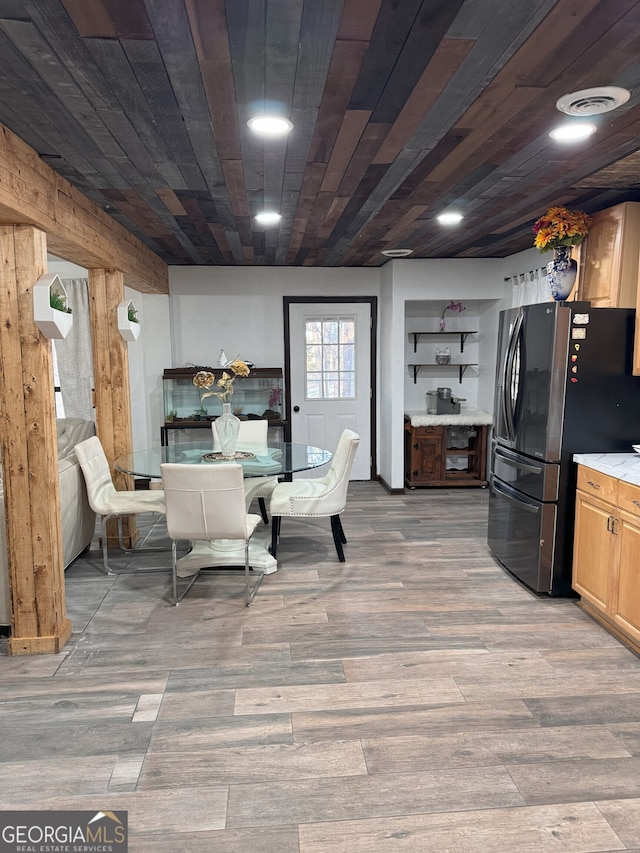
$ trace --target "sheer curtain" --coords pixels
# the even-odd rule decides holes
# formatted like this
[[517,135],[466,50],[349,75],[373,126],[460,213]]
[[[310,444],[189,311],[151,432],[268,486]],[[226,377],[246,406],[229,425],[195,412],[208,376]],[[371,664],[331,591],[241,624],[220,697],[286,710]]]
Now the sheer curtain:
[[522,305],[534,304],[549,301],[550,297],[550,292],[547,277],[547,272],[546,267],[540,267],[529,271],[510,276],[506,281],[512,285],[511,294],[511,307],[518,307]]
[[61,392],[65,416],[94,420],[93,399],[93,374],[91,334],[89,308],[88,282],[86,278],[62,279],[67,295],[67,300],[73,312],[73,325],[66,339],[55,341],[55,348]]

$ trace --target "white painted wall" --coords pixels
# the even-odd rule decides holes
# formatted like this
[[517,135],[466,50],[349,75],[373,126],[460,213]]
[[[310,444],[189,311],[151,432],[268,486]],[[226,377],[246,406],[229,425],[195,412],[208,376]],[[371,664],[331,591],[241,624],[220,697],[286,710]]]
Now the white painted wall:
[[379,332],[378,403],[378,428],[377,432],[378,466],[378,473],[386,485],[390,488],[397,432],[402,440],[402,420],[399,424],[394,421],[397,409],[394,401],[405,398],[402,382],[398,385],[397,370],[398,355],[394,352],[393,343],[397,335],[395,328],[402,319],[397,317],[398,312],[394,302],[393,279],[393,263],[388,263],[381,269],[381,294],[379,302],[378,327]]
[[[452,300],[468,305],[472,318],[487,324],[487,328],[493,326],[492,316],[497,315],[501,300],[505,299],[504,261],[500,259],[418,259],[393,261],[391,274],[392,304],[391,340],[387,343],[392,362],[389,385],[403,391],[391,397],[390,432],[381,436],[381,441],[389,446],[390,453],[379,473],[392,489],[403,489],[404,477],[403,421],[406,408],[423,408],[425,392],[436,387],[440,374],[424,374],[414,386],[407,367],[409,354],[415,360],[407,341],[408,313],[419,323],[421,313],[430,312],[436,329],[443,306]],[[461,386],[451,368],[442,375],[442,383],[461,396],[470,397],[469,404],[487,401],[491,410],[496,343],[495,330],[489,333],[480,326],[476,345],[479,369],[465,377]],[[469,321],[465,311],[462,315],[448,312],[447,326],[453,328]],[[454,342],[448,342],[453,355]],[[406,406],[407,399],[416,406]]]
[[[162,396],[162,370],[191,364],[215,364],[222,348],[229,358],[238,355],[263,367],[284,366],[283,296],[378,296],[378,392],[377,447],[378,473],[389,488],[402,489],[404,482],[403,419],[406,408],[423,408],[425,391],[444,383],[461,397],[468,397],[467,406],[492,410],[498,311],[519,299],[523,293],[514,291],[513,277],[545,265],[547,258],[533,249],[505,259],[473,259],[395,260],[380,268],[344,268],[316,269],[281,267],[171,267],[169,271],[170,295],[139,294],[127,288],[125,294],[135,302],[143,326],[138,342],[128,343],[134,447],[158,446],[164,415]],[[468,343],[469,361],[477,361],[481,368],[465,376],[461,387],[454,373],[417,380],[415,388],[406,365],[414,359],[408,339],[409,321],[431,318],[436,326],[442,309],[451,300],[464,302],[469,313],[447,315],[447,327],[478,321],[478,341]],[[86,269],[50,258],[49,270],[67,278],[86,275]],[[539,286],[537,302],[549,298]],[[446,343],[455,352],[456,341]]]
[[284,367],[284,341],[283,296],[378,296],[380,291],[380,271],[376,269],[315,269],[280,267],[170,267],[169,274],[173,345],[173,363],[165,366],[179,367],[187,364],[215,365],[221,348],[230,359],[238,355],[260,367]]

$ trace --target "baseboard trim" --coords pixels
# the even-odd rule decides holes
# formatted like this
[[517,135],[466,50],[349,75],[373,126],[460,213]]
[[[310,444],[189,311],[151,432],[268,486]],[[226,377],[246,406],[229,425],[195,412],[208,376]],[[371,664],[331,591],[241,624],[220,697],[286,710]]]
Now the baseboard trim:
[[378,474],[377,480],[389,494],[394,495],[405,495],[405,488],[397,489],[391,488],[382,477]]

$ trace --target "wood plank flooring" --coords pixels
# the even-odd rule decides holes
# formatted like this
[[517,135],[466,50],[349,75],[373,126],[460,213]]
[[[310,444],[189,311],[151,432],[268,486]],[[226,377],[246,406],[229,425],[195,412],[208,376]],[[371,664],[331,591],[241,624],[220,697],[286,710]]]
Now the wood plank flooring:
[[[62,654],[28,658],[0,656],[0,800],[3,809],[128,809],[131,853],[352,853],[603,853],[640,850],[640,659],[582,612],[573,599],[540,599],[523,588],[496,564],[485,545],[488,492],[476,489],[420,490],[392,497],[376,483],[354,483],[342,521],[348,541],[344,565],[337,561],[327,518],[311,522],[283,519],[278,572],[266,577],[251,609],[244,606],[241,571],[204,571],[178,609],[170,604],[170,575],[163,572],[103,576],[97,544],[66,571],[67,607],[75,632]],[[169,567],[169,551],[111,560],[116,566]],[[149,531],[149,539],[167,539],[162,522]]]

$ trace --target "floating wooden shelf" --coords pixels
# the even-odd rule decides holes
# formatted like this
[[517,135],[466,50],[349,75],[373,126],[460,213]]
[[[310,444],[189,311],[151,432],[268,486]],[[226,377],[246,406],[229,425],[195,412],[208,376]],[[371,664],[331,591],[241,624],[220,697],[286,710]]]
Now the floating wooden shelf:
[[415,385],[421,368],[428,368],[432,367],[441,368],[446,368],[455,367],[459,369],[459,383],[461,383],[465,372],[468,367],[478,367],[477,363],[452,363],[450,362],[446,364],[430,363],[416,364],[409,364],[408,367],[413,370],[413,380]]
[[420,337],[423,336],[448,337],[460,337],[460,351],[464,352],[464,344],[468,336],[472,334],[477,334],[477,330],[467,330],[465,331],[457,331],[413,332],[408,333],[409,340],[413,339],[414,348],[414,352],[417,352],[417,345]]

